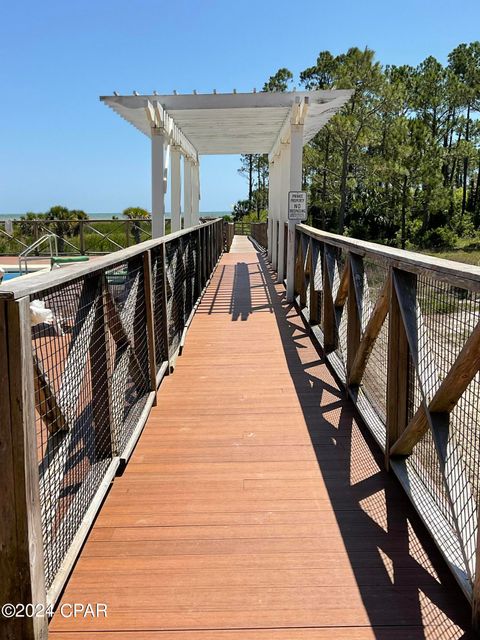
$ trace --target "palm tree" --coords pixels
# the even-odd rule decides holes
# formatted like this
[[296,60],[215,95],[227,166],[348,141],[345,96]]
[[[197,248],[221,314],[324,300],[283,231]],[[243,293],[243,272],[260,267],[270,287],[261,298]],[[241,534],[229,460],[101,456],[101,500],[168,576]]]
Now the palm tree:
[[47,221],[54,221],[49,224],[49,228],[58,237],[58,252],[63,254],[65,245],[64,238],[74,236],[78,231],[78,220],[82,220],[88,219],[88,215],[84,211],[78,210],[71,210],[61,205],[57,205],[50,208],[48,212],[45,213],[44,218]]
[[[122,214],[127,218],[131,220],[140,219],[150,219],[150,213],[146,210],[140,207],[129,207],[124,210]],[[133,227],[132,232],[134,239],[137,244],[141,242],[141,229],[137,223],[134,223]]]

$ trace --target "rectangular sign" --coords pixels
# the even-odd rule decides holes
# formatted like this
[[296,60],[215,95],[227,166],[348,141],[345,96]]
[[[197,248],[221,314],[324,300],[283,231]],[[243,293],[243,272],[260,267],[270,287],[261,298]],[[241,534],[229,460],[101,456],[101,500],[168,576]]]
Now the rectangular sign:
[[288,194],[288,220],[295,221],[303,221],[307,219],[307,193],[303,191],[290,191]]

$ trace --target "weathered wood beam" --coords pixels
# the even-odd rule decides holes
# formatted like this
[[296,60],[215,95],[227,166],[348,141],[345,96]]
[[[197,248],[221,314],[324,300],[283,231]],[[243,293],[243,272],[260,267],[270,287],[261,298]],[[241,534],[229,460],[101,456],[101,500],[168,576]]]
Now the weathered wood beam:
[[310,290],[310,315],[309,320],[311,324],[319,324],[321,320],[321,294],[320,290],[322,281],[322,264],[319,246],[317,242],[310,238],[310,266],[310,280],[309,284]]
[[70,265],[63,268],[51,271],[38,273],[35,278],[15,278],[4,284],[0,293],[0,299],[17,299],[24,296],[41,292],[81,278],[85,276],[94,276],[106,269],[113,268],[122,263],[126,262],[132,258],[140,256],[145,250],[156,248],[163,244],[168,244],[199,229],[205,229],[217,223],[219,219],[207,222],[164,236],[143,242],[139,244],[97,258],[95,262]]
[[147,379],[144,373],[142,365],[139,361],[135,351],[134,346],[124,327],[120,314],[110,292],[107,287],[105,294],[105,300],[106,314],[108,321],[108,327],[117,345],[130,347],[130,364],[133,378],[137,387],[141,387],[146,383]]
[[303,308],[306,306],[306,293],[307,289],[306,284],[306,274],[305,267],[306,261],[305,259],[303,242],[301,238],[297,238],[297,246],[295,262],[295,282],[294,286],[295,290],[295,294],[299,295],[299,299],[300,307]]
[[344,269],[341,275],[340,280],[339,286],[334,303],[336,308],[340,308],[344,306],[347,299],[349,293],[350,273],[350,262],[347,258]]
[[347,258],[348,262],[348,266],[346,265],[344,271],[348,271],[349,276],[348,281],[347,318],[347,356],[346,363],[347,379],[349,378],[351,369],[360,344],[361,334],[361,324],[363,303],[364,287],[364,270],[363,261],[360,256],[353,254],[349,254]]
[[473,291],[480,292],[480,267],[427,255],[395,248],[375,243],[330,233],[300,223],[296,228],[301,232],[317,240],[346,251],[352,251],[366,258],[384,262],[390,267],[430,277],[450,284],[456,287],[462,287]]
[[432,352],[428,343],[428,334],[417,298],[416,289],[416,275],[411,273],[393,269],[393,282],[398,300],[402,318],[409,344],[412,359],[417,374],[421,392],[425,402],[429,402],[433,397],[438,386],[438,376]]
[[[439,386],[432,400],[428,405],[428,412],[433,413],[451,412],[474,377],[480,369],[480,324],[479,322],[466,342],[446,376]],[[393,445],[391,451],[391,455],[410,455],[414,447],[427,431],[428,427],[428,418],[423,404],[417,411],[406,429]]]
[[34,385],[37,411],[45,422],[50,434],[53,434],[60,430],[68,430],[68,422],[64,415],[62,410],[57,401],[56,395],[52,388],[51,384],[41,362],[35,353],[33,355]]
[[[395,274],[392,270],[389,274],[390,283],[389,290],[389,329],[388,352],[387,392],[386,441],[386,466],[389,467],[389,462],[391,446],[396,442],[407,426],[408,418],[409,378],[410,352],[408,337],[401,311],[401,305],[396,287],[394,286]],[[403,283],[402,298],[415,298],[416,280],[414,276],[413,279]]]
[[387,316],[389,307],[390,285],[390,280],[388,276],[385,282],[375,304],[373,311],[369,319],[356,353],[355,358],[350,369],[349,384],[355,386],[360,385],[363,377],[368,360],[376,340],[379,334]]
[[89,345],[91,385],[92,391],[92,407],[95,442],[95,454],[98,460],[111,457],[113,452],[112,434],[111,430],[114,425],[113,414],[112,383],[113,365],[109,361],[109,357],[107,317],[107,286],[103,275],[99,280],[99,296],[96,302],[95,316]]
[[[154,316],[153,293],[152,270],[151,251],[146,251],[143,256],[143,268],[144,286],[147,339],[150,377],[150,390],[156,392],[156,368],[157,370],[155,347],[155,329]],[[156,405],[156,394],[154,403]]]
[[334,249],[328,245],[324,245],[323,256],[323,320],[324,348],[327,353],[335,350],[338,343],[338,334],[333,296],[333,280],[335,268],[335,258]]
[[46,640],[48,633],[48,620],[45,611],[46,599],[44,557],[42,541],[41,513],[37,451],[37,443],[32,358],[32,348],[29,297],[18,300],[0,304],[0,379],[2,391],[0,399],[1,418],[0,423],[0,521],[0,600],[2,604],[11,603],[13,607],[35,604],[44,607],[38,616],[22,616],[2,617],[0,624],[1,638],[29,640]]

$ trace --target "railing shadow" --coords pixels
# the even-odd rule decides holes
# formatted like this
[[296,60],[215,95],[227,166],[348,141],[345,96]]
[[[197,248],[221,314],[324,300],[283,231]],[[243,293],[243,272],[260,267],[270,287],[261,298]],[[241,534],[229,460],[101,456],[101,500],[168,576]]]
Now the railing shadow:
[[[357,414],[353,405],[340,389],[322,356],[311,361],[311,351],[305,348],[309,335],[294,307],[285,302],[284,292],[275,287],[274,274],[261,253],[258,257],[277,322],[285,356],[316,456],[362,601],[376,638],[383,640],[388,637],[418,639],[452,640],[477,637],[470,631],[470,608],[429,535],[394,477],[384,470],[383,455]],[[395,635],[394,627],[402,628],[406,635]],[[332,474],[332,458],[338,462]]]
[[252,313],[265,312],[274,313],[270,289],[264,269],[259,267],[258,262],[239,262],[233,265],[222,265],[215,281],[211,283],[197,311],[200,314],[216,314],[227,313],[232,316],[232,321],[246,321]]

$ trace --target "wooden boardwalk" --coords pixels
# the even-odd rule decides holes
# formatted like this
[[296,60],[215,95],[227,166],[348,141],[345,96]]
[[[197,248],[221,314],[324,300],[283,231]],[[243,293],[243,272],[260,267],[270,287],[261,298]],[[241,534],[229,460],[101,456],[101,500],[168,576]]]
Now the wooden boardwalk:
[[223,256],[191,326],[185,348],[174,373],[163,382],[158,400],[124,475],[116,478],[65,590],[61,603],[107,603],[109,616],[92,619],[55,616],[50,627],[53,640],[391,640],[467,638],[470,610],[395,479],[383,470],[382,457],[310,341],[297,313],[283,301],[283,287],[276,285],[265,262],[245,238],[236,238],[232,252]]

